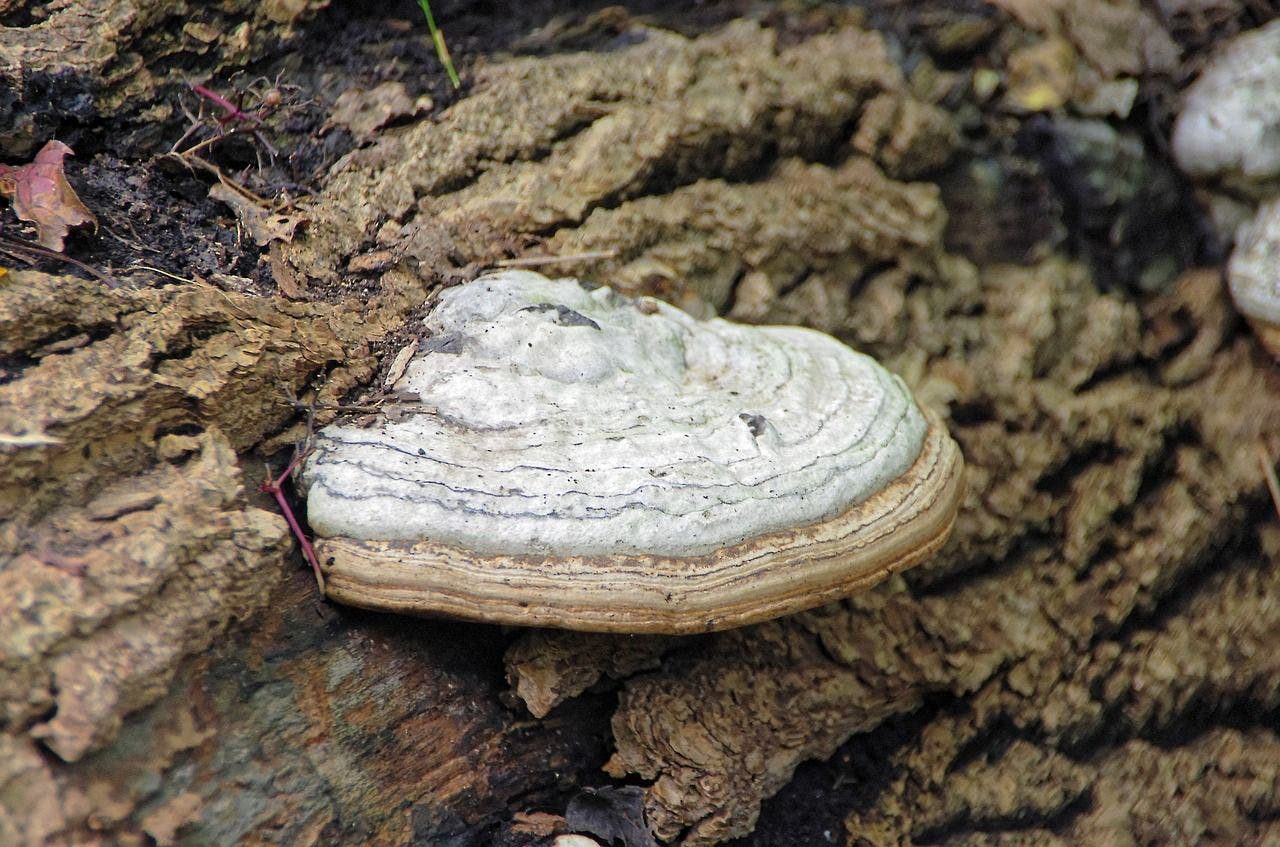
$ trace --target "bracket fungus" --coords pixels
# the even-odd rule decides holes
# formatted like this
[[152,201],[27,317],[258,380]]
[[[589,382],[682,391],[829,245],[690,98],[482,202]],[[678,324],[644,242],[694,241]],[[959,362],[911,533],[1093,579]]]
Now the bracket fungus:
[[1226,240],[1252,217],[1257,205],[1280,196],[1280,19],[1233,37],[1224,48],[1211,57],[1198,78],[1184,92],[1182,105],[1172,130],[1170,146],[1178,166],[1199,185],[1196,191],[1215,228]]
[[1280,197],[1263,205],[1250,223],[1242,226],[1237,234],[1237,243],[1229,260],[1227,274],[1230,292],[1238,310],[1246,317],[1263,346],[1276,358],[1280,360]]
[[1174,125],[1171,142],[1174,157],[1182,169],[1193,177],[1234,177],[1242,183],[1273,181],[1280,176],[1280,20],[1240,35],[1211,60],[1201,75],[1186,91],[1183,107]]
[[330,598],[371,609],[587,631],[689,633],[729,628],[804,610],[856,592],[928,557],[946,541],[961,494],[962,459],[941,421],[917,405],[900,379],[828,335],[797,327],[750,327],[716,319],[702,322],[665,303],[528,272],[503,272],[441,292],[416,353],[392,388],[403,405],[367,425],[331,425],[318,432],[301,479]]

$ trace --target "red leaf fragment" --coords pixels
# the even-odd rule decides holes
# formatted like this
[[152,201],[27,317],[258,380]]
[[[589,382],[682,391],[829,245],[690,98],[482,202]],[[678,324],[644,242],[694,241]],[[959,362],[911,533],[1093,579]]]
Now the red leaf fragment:
[[38,243],[47,249],[61,252],[70,227],[92,223],[96,228],[97,220],[93,213],[84,205],[65,178],[62,160],[73,153],[72,149],[60,141],[50,139],[37,154],[31,163],[19,166],[0,165],[0,196],[11,198],[17,218],[36,224]]

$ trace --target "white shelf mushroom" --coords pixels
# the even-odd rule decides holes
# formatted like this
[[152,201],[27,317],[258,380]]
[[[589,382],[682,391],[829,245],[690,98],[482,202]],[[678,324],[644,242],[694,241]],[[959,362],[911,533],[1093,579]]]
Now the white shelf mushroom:
[[329,426],[320,432],[302,473],[310,520],[331,598],[357,606],[535,626],[622,632],[693,632],[726,628],[805,609],[852,593],[927,557],[944,543],[960,497],[962,460],[938,419],[921,411],[899,378],[827,335],[796,327],[748,327],[721,320],[699,321],[664,303],[527,272],[505,272],[445,291],[426,321],[424,341],[393,389],[421,399],[416,413],[383,417],[371,426]]
[[1172,149],[1179,166],[1192,177],[1236,177],[1243,181],[1265,181],[1280,177],[1280,20],[1238,36],[1210,62],[1198,79],[1187,89],[1183,106],[1173,129]]
[[1171,143],[1178,165],[1191,177],[1206,180],[1220,190],[1201,190],[1212,220],[1224,236],[1234,235],[1236,244],[1227,269],[1231,292],[1238,309],[1247,317],[1261,341],[1274,356],[1280,356],[1280,94],[1280,19],[1236,37],[1212,59],[1185,94],[1183,108],[1174,125]]
[[1229,261],[1227,273],[1231,295],[1239,311],[1244,314],[1264,347],[1276,358],[1280,358],[1280,198],[1263,205],[1252,222],[1242,227],[1238,234],[1236,246]]

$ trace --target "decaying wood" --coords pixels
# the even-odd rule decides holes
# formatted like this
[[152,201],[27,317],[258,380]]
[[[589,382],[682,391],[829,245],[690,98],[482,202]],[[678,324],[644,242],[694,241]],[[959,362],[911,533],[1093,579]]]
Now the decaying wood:
[[421,284],[407,280],[403,292],[388,291],[371,312],[364,303],[330,307],[283,303],[227,293],[205,284],[125,292],[80,280],[18,271],[7,275],[0,317],[5,353],[24,352],[0,388],[0,451],[0,507],[7,518],[0,528],[0,616],[6,622],[0,656],[0,719],[7,728],[23,728],[65,762],[78,762],[114,741],[125,716],[165,696],[184,661],[209,647],[232,621],[261,613],[280,578],[288,537],[280,516],[245,498],[245,473],[258,476],[261,464],[245,463],[236,455],[284,426],[295,414],[284,397],[303,390],[322,368],[338,379],[319,392],[327,398],[371,374],[372,361],[364,344],[400,321],[426,294]]
[[[904,757],[913,766],[900,776],[901,804],[872,815],[885,835],[905,839],[984,819],[937,805],[948,795],[951,768],[973,744],[1006,726],[1046,756],[1171,731],[1181,722],[1237,712],[1264,714],[1277,705],[1280,666],[1262,645],[1280,625],[1280,605],[1262,587],[1274,583],[1274,564],[1264,550],[1226,555],[1223,549],[1251,533],[1241,491],[1256,503],[1263,477],[1246,445],[1273,431],[1280,378],[1249,339],[1238,339],[1199,359],[1196,378],[1147,379],[1129,372],[1094,382],[1098,369],[1134,354],[1140,329],[1157,366],[1166,351],[1206,348],[1191,332],[1154,341],[1166,316],[1179,311],[1222,344],[1220,281],[1212,274],[1189,276],[1169,298],[1156,301],[1145,327],[1137,311],[1109,306],[1078,269],[1053,264],[1031,272],[1011,269],[990,273],[984,292],[985,315],[965,372],[953,361],[933,373],[960,406],[992,410],[993,420],[952,421],[972,468],[970,495],[948,553],[901,579],[839,605],[760,627],[722,634],[694,655],[627,682],[613,724],[617,749],[608,770],[650,779],[649,811],[662,836],[686,833],[686,843],[711,843],[750,828],[761,798],[777,791],[802,759],[828,756],[846,738],[945,694],[964,715],[946,718],[946,749],[928,732]],[[1081,798],[1093,776],[1046,805],[1041,773],[1012,761],[1007,768],[992,765],[985,778],[1014,780],[1008,815],[986,815],[996,822],[1025,814],[1052,819]],[[1049,315],[1082,313],[1112,313],[1107,325],[1080,326],[1065,345]],[[1227,628],[1194,647],[1185,635],[1153,657],[1153,642],[1208,625]],[[1082,818],[1080,836],[1124,833],[1128,819]],[[1009,309],[1026,298],[1046,305],[1029,332]],[[1269,782],[1261,807],[1274,809],[1280,794],[1275,771],[1263,771]],[[1177,594],[1190,591],[1207,609],[1186,609]],[[851,835],[863,834],[864,816],[850,822]],[[521,680],[526,657],[510,669]],[[581,673],[562,660],[565,676]],[[1196,303],[1210,312],[1181,310]],[[556,687],[544,674],[537,685]]]
[[164,87],[185,82],[189,77],[188,65],[201,57],[212,64],[237,67],[260,55],[267,46],[287,36],[292,28],[328,4],[328,0],[237,0],[213,5],[175,0],[85,0],[45,4],[37,21],[27,26],[0,26],[0,83],[17,92],[24,108],[6,110],[0,128],[7,154],[20,156],[40,146],[40,135],[69,114],[82,121],[92,112],[109,115],[135,106],[150,106],[142,123],[164,120],[174,111],[172,103],[157,101]]
[[[1100,289],[1085,266],[1053,257],[1025,266],[975,267],[942,246],[946,209],[935,185],[917,179],[947,158],[955,134],[937,100],[908,86],[874,35],[850,25],[778,49],[764,29],[742,24],[698,40],[654,32],[609,52],[495,62],[482,69],[475,92],[437,122],[408,124],[353,155],[306,212],[315,224],[305,239],[274,248],[276,270],[326,294],[309,303],[236,295],[202,285],[113,292],[91,282],[17,272],[0,282],[0,842],[107,843],[513,843],[533,810],[563,814],[567,794],[612,775],[645,785],[649,820],[663,839],[709,845],[746,832],[800,764],[909,714],[920,728],[881,762],[856,763],[879,777],[845,819],[848,842],[1101,843],[1116,840],[1242,843],[1280,836],[1280,778],[1272,720],[1280,703],[1279,540],[1255,445],[1280,443],[1280,373],[1233,316],[1215,271],[1185,273],[1169,292],[1144,297]],[[688,640],[503,633],[487,627],[369,615],[320,604],[269,502],[251,495],[262,468],[252,453],[301,437],[287,393],[334,403],[376,370],[367,344],[391,337],[428,295],[432,272],[516,255],[601,251],[617,252],[570,269],[748,320],[809,322],[877,354],[948,420],[970,470],[954,537],[938,558],[849,601],[767,624]],[[503,650],[515,690],[541,718],[530,719],[501,683]]]
[[[477,93],[454,106],[441,122],[422,121],[352,154],[337,167],[312,215],[311,237],[282,250],[286,264],[311,280],[331,278],[341,270],[376,270],[405,257],[436,263],[491,263],[552,234],[546,254],[613,251],[614,257],[576,262],[571,273],[586,278],[608,278],[617,288],[724,306],[736,275],[757,268],[782,285],[798,285],[810,272],[832,270],[855,278],[886,264],[909,269],[929,261],[944,219],[934,186],[894,182],[864,156],[882,154],[890,171],[907,150],[916,166],[938,165],[949,153],[954,133],[943,111],[911,97],[878,35],[851,27],[776,52],[773,34],[745,21],[697,41],[653,30],[636,46],[614,54],[579,54],[515,60],[486,67]],[[840,170],[815,165],[798,179],[820,190],[818,198],[791,188],[791,168],[836,153],[854,153]],[[783,170],[772,180],[749,181],[752,173],[775,166]],[[848,125],[866,112],[856,137],[846,138]]]

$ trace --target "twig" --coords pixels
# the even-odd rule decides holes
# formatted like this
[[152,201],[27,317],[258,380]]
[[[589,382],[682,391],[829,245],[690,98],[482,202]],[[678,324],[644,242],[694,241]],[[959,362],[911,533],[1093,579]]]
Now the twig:
[[159,268],[139,263],[135,263],[128,266],[125,270],[142,270],[156,273],[176,281],[194,285],[198,282],[192,278],[185,278],[178,275]]
[[[254,111],[247,111],[241,106],[208,87],[195,83],[188,82],[188,87],[199,96],[213,103],[223,110],[224,114],[215,119],[222,131],[185,149],[178,149],[205,121],[202,101],[199,116],[194,116],[184,107],[184,112],[191,124],[181,138],[171,147],[169,154],[184,159],[199,159],[194,154],[234,135],[248,133],[258,142],[255,149],[258,159],[258,166],[260,171],[265,169],[261,154],[262,149],[266,150],[273,162],[279,155],[279,151],[266,137],[261,130],[265,125],[261,117],[263,106]],[[230,129],[224,129],[233,124]]]
[[130,247],[138,251],[144,251],[156,253],[163,253],[164,251],[156,247],[149,246],[140,242],[135,229],[128,221],[124,221],[123,225],[129,228],[132,234],[133,238],[128,238],[115,231],[114,228],[105,224],[100,224],[99,228],[113,238]]
[[285,400],[289,405],[298,410],[306,410],[310,415],[317,411],[331,411],[343,413],[374,413],[384,411],[389,408],[419,411],[431,415],[436,415],[436,407],[423,402],[400,400],[392,396],[388,396],[382,400],[367,404],[334,404],[319,402],[305,402],[292,398]]
[[189,87],[197,94],[211,101],[223,109],[225,113],[223,117],[217,119],[219,123],[224,125],[233,122],[242,122],[251,126],[261,126],[263,121],[255,115],[245,111],[239,106],[220,94],[202,85],[195,83],[188,83]]
[[[265,198],[257,194],[240,183],[228,177],[214,166],[210,166],[214,168],[221,183],[229,189],[238,193],[243,197],[261,208],[268,209],[272,208],[272,204]],[[200,161],[205,162],[202,158]]]
[[312,568],[320,591],[323,596],[325,589],[324,578],[318,558],[310,541],[303,530],[285,496],[283,487],[302,461],[310,451],[310,447],[297,450],[283,472],[277,477],[271,477],[269,466],[267,479],[258,489],[263,492],[271,494],[275,499],[291,530],[299,542],[303,555]]
[[206,139],[180,151],[175,149],[170,151],[171,156],[172,154],[184,159],[189,158],[199,158],[195,155],[200,151],[209,147],[235,134],[237,130],[233,129],[232,130],[221,132],[216,135]]
[[536,267],[555,264],[608,259],[616,258],[617,250],[607,250],[557,256],[538,256],[501,260],[495,263],[495,267],[506,268],[513,268]]
[[212,174],[224,185],[262,208],[273,208],[272,204],[267,200],[225,174],[220,168],[197,155],[189,155],[185,152],[170,152],[164,155],[174,158],[193,170],[198,166]]
[[204,107],[202,100],[198,115],[193,115],[185,105],[180,103],[179,105],[188,121],[189,125],[180,138],[173,144],[168,152],[177,155],[180,147],[191,137],[204,127]]
[[0,432],[0,446],[32,447],[37,446],[50,446],[65,443],[65,439],[39,432],[25,433],[14,435]]
[[9,256],[30,263],[35,258],[44,258],[64,262],[72,265],[91,275],[111,288],[118,288],[121,283],[113,277],[98,270],[80,261],[55,251],[43,247],[15,242],[5,238],[0,238],[0,251]]

